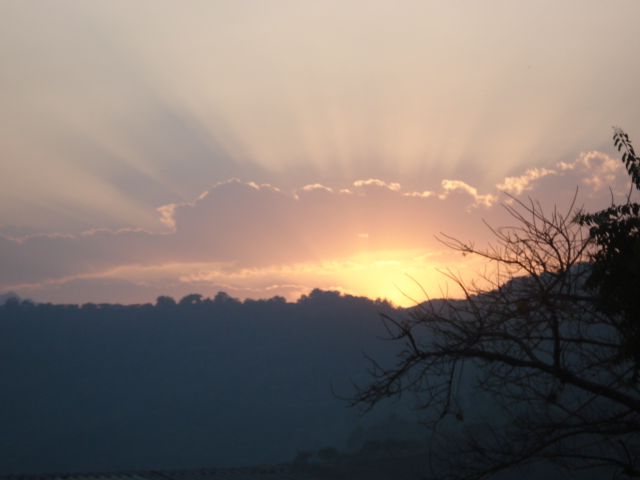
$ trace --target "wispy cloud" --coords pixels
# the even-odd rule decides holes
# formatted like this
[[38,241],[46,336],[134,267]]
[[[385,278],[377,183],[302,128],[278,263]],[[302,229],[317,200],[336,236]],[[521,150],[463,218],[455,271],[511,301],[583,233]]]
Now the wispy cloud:
[[524,174],[517,177],[507,177],[503,182],[498,184],[497,188],[508,193],[516,196],[520,195],[523,191],[532,189],[531,182],[547,175],[552,175],[557,173],[556,171],[543,168],[540,169],[536,168],[527,170]]
[[387,183],[378,179],[370,179],[366,180],[360,180],[356,181],[353,185],[357,187],[368,186],[372,186],[383,187],[394,191],[398,191],[402,188],[399,183]]
[[445,192],[439,196],[442,198],[446,198],[450,193],[457,192],[463,192],[471,196],[474,200],[473,206],[480,206],[489,207],[498,201],[498,196],[491,194],[478,194],[477,189],[468,185],[464,182],[456,180],[442,180],[442,186]]

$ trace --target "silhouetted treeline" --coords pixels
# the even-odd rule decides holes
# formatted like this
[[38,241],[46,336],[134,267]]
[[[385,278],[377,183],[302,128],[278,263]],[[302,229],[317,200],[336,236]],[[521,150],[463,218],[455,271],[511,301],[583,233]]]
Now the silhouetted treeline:
[[95,319],[96,315],[102,317],[115,313],[119,317],[128,316],[139,318],[145,315],[156,316],[165,314],[186,314],[191,315],[195,313],[218,312],[222,309],[236,309],[235,311],[263,309],[273,310],[284,309],[296,309],[295,305],[307,306],[311,305],[332,308],[338,304],[355,308],[371,305],[382,310],[387,311],[394,308],[388,301],[379,299],[373,300],[363,297],[357,297],[350,295],[343,295],[335,291],[323,291],[315,288],[309,295],[302,295],[296,303],[288,303],[284,297],[276,296],[269,299],[246,299],[242,301],[229,295],[225,292],[220,292],[212,298],[204,298],[199,294],[190,294],[177,301],[170,296],[158,296],[155,305],[150,303],[125,305],[105,303],[65,304],[37,303],[30,300],[21,300],[16,296],[10,295],[0,307],[0,319],[23,318],[32,318],[45,315],[61,315]]
[[370,365],[362,352],[391,363],[401,346],[379,340],[386,334],[379,315],[398,313],[386,302],[316,290],[292,303],[280,298],[240,301],[220,292],[212,300],[193,293],[177,301],[163,295],[154,304],[132,305],[97,304],[71,305],[38,304],[10,297],[0,309],[0,473],[68,472],[247,466],[290,461],[298,450],[316,450],[330,444],[343,451],[345,440],[358,424],[377,421],[392,411],[402,412],[402,405],[388,406],[363,419],[335,395],[350,396],[353,392],[351,381],[362,381]]

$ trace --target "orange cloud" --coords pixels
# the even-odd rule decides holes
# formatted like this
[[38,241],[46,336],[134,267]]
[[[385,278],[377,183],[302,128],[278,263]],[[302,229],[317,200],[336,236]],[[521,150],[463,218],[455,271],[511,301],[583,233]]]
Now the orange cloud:
[[[14,289],[34,296],[64,292],[72,296],[71,285],[79,292],[91,291],[88,286],[107,282],[110,288],[94,287],[97,296],[117,291],[126,298],[136,292],[140,295],[222,289],[241,296],[294,295],[305,289],[339,287],[360,295],[389,296],[401,302],[395,283],[404,281],[407,273],[430,285],[430,295],[437,291],[433,267],[439,264],[444,268],[467,268],[469,261],[446,255],[436,255],[443,249],[434,236],[441,232],[480,244],[490,240],[490,233],[481,220],[497,227],[506,223],[504,209],[497,208],[500,188],[516,196],[526,193],[545,202],[562,206],[569,203],[578,184],[587,209],[596,210],[611,201],[601,182],[608,182],[615,192],[627,192],[628,182],[622,164],[600,153],[592,152],[569,162],[559,164],[555,170],[529,169],[523,175],[508,177],[493,191],[481,193],[473,186],[458,180],[443,180],[439,192],[403,192],[401,185],[373,179],[354,182],[355,191],[335,190],[320,184],[310,184],[288,194],[268,184],[244,183],[236,179],[219,183],[191,202],[171,203],[158,208],[162,222],[172,230],[158,233],[137,229],[110,230],[98,229],[79,235],[32,235],[18,240],[0,235],[0,290]],[[131,292],[124,294],[121,285],[132,285]]]

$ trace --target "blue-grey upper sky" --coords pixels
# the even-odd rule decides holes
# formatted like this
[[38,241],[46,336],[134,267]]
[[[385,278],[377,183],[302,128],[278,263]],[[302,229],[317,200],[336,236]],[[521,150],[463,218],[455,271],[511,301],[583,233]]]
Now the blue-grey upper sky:
[[[561,205],[579,184],[587,199],[592,171],[557,167],[584,164],[591,151],[603,164],[618,157],[611,144],[611,126],[618,125],[640,140],[640,29],[640,1],[348,1],[104,1],[64,1],[0,1],[0,220],[4,255],[14,255],[0,285],[43,300],[78,301],[94,299],[132,301],[163,293],[224,288],[237,295],[267,296],[285,291],[300,293],[319,285],[372,296],[391,294],[381,283],[392,276],[390,264],[400,273],[441,247],[414,237],[463,228],[466,216],[491,218],[502,200],[500,190],[533,195],[551,176],[567,182],[545,194]],[[370,268],[385,268],[376,287],[346,277],[345,261],[372,279]],[[270,208],[254,219],[255,193],[271,192]],[[93,245],[94,229],[108,229],[113,240]],[[393,217],[397,236],[386,235],[379,226]],[[250,242],[246,237],[249,221],[265,224],[254,232]],[[119,293],[134,284],[145,292],[130,296]],[[419,208],[399,203],[401,198],[427,202]],[[405,208],[404,215],[380,205]],[[485,209],[482,215],[468,213],[470,208]],[[208,227],[193,228],[193,217]],[[313,203],[314,217],[304,208]],[[103,282],[111,281],[113,295]]]

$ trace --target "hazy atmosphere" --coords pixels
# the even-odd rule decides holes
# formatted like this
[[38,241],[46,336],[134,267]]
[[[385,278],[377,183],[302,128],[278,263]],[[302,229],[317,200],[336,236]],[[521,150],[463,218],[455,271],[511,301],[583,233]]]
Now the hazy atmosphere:
[[292,302],[315,287],[412,304],[400,291],[421,296],[409,274],[436,297],[444,279],[435,270],[450,268],[472,275],[476,266],[449,251],[433,237],[440,232],[481,242],[488,238],[483,219],[495,225],[505,221],[501,202],[530,196],[567,209],[577,188],[577,205],[599,208],[627,190],[628,180],[611,142],[611,127],[618,124],[636,139],[640,122],[639,2],[427,2],[350,1],[346,2],[277,1],[191,2],[187,5],[161,1],[0,2],[0,154],[4,171],[0,178],[0,290],[45,303],[150,302],[160,295],[214,294],[221,290],[241,299],[283,296]]
[[[446,479],[549,479],[562,470],[589,479],[640,477],[640,300],[640,203],[640,159],[629,142],[640,142],[640,0],[604,1],[215,0],[180,2],[160,0],[0,0],[0,476],[61,472],[39,480],[64,479],[64,473],[255,467],[257,476],[229,470],[206,478],[276,479],[274,467],[290,469],[292,480],[407,480],[419,473],[455,472]],[[490,254],[497,269],[487,269],[485,246],[502,241]]]

